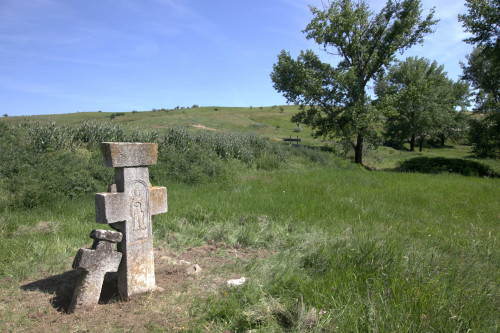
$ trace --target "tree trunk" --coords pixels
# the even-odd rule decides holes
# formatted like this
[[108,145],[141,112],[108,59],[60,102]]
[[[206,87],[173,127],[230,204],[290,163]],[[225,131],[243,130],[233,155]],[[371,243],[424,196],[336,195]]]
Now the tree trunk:
[[363,138],[362,134],[358,134],[357,137],[356,146],[354,147],[355,151],[355,163],[363,165],[362,160],[363,142]]
[[445,143],[445,139],[446,139],[445,135],[441,134],[440,137],[441,142],[441,146],[444,147]]
[[412,135],[410,141],[410,151],[414,151],[415,145],[415,135]]
[[422,152],[423,148],[424,138],[420,138],[419,141],[419,152]]

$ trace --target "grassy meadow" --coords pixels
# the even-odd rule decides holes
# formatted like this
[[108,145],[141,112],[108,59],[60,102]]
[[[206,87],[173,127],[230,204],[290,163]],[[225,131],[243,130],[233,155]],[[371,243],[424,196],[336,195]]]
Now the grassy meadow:
[[[372,171],[351,164],[348,157],[339,157],[335,143],[312,139],[310,130],[304,127],[298,132],[289,120],[296,108],[286,107],[241,108],[205,107],[181,110],[132,112],[110,119],[110,114],[102,112],[32,117],[26,119],[10,117],[0,120],[0,148],[3,156],[0,169],[0,331],[94,331],[169,332],[173,331],[218,332],[498,332],[500,325],[500,184],[499,178],[466,176],[449,172],[426,174],[395,171],[400,162],[420,156],[483,162],[498,174],[500,161],[470,159],[470,147],[450,144],[444,147],[426,147],[422,153],[395,150],[386,146],[366,153],[366,163]],[[213,270],[206,269],[198,276],[185,279],[203,288],[173,288],[139,297],[135,302],[114,301],[82,314],[68,315],[57,309],[53,289],[25,290],[27,284],[67,274],[78,248],[91,245],[88,235],[92,229],[106,227],[95,223],[93,193],[104,191],[113,180],[113,171],[103,166],[98,143],[107,140],[153,141],[159,144],[158,164],[150,168],[151,183],[168,187],[169,212],[155,217],[153,224],[155,248],[179,255],[212,244],[219,244],[208,256],[216,263]],[[291,147],[279,142],[290,135],[299,136],[308,147]],[[247,277],[245,285],[231,288],[225,286],[225,279]],[[113,314],[114,309],[127,312],[136,322],[131,323]],[[236,253],[260,253],[230,262],[226,259]],[[48,298],[37,301],[44,292]]]

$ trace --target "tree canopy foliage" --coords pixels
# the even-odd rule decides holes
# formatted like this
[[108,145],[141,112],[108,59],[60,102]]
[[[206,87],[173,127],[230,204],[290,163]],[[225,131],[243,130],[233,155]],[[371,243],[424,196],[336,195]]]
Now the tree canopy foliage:
[[274,66],[271,76],[275,89],[284,95],[287,101],[302,106],[302,111],[295,115],[292,121],[310,125],[315,131],[315,136],[337,136],[354,149],[356,163],[362,164],[362,157],[364,142],[375,137],[374,124],[379,118],[379,114],[366,91],[367,83],[393,61],[396,53],[401,52],[416,44],[422,43],[424,37],[432,32],[432,27],[437,21],[433,19],[434,10],[430,10],[426,17],[422,16],[421,4],[419,0],[388,0],[379,13],[373,14],[365,1],[337,0],[331,2],[322,9],[311,6],[311,11],[314,17],[304,30],[307,39],[312,39],[323,48],[325,52],[341,59],[335,66],[323,62],[312,50],[302,51],[295,61],[288,52],[283,50],[278,56],[278,61]]
[[410,57],[403,61],[399,61],[390,67],[386,74],[381,73],[378,77],[375,84],[375,92],[379,98],[378,103],[379,108],[383,109],[387,118],[386,126],[388,139],[399,147],[405,142],[410,142],[410,151],[414,151],[416,141],[419,145],[419,151],[422,151],[424,140],[430,137],[438,137],[443,145],[445,138],[461,130],[463,114],[456,113],[456,107],[464,107],[468,105],[469,88],[465,82],[455,82],[447,78],[443,65],[439,66],[435,61],[431,62],[424,58]]
[[478,91],[476,97],[476,112],[480,113],[481,117],[475,119],[471,124],[471,139],[476,155],[489,156],[500,156],[500,40],[500,0],[466,0],[468,14],[458,15],[466,31],[473,35],[463,41],[475,46],[473,52],[467,56],[467,64],[462,64],[464,72],[463,78],[471,82]]

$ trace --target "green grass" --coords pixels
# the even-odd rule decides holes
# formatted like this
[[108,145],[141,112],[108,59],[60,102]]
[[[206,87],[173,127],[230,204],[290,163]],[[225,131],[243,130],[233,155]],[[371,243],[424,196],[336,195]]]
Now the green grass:
[[[127,134],[142,139],[147,133],[133,131],[136,126],[146,130],[156,126],[169,138],[160,144],[159,164],[151,168],[151,183],[168,187],[169,213],[154,217],[154,245],[180,254],[189,248],[213,242],[229,244],[236,248],[265,250],[267,254],[237,267],[249,280],[241,287],[210,290],[190,303],[186,329],[194,331],[244,331],[407,332],[496,332],[500,325],[500,224],[500,179],[469,177],[452,174],[433,175],[387,171],[397,166],[400,161],[418,156],[468,159],[469,147],[426,148],[423,153],[398,151],[385,147],[365,155],[369,167],[385,171],[368,171],[316,149],[269,146],[246,132],[268,136],[275,131],[281,135],[293,130],[295,124],[284,125],[295,110],[290,106],[281,113],[278,108],[241,109],[216,107],[185,110],[128,113],[114,119],[112,123],[121,123]],[[28,330],[36,326],[37,310],[24,305],[17,310],[23,291],[14,292],[23,282],[68,271],[78,248],[90,245],[89,230],[104,227],[95,223],[93,192],[106,190],[112,172],[104,167],[94,144],[69,141],[51,125],[47,127],[33,125],[13,133],[0,126],[0,148],[11,157],[0,162],[0,309],[6,314],[0,321],[0,330],[16,327]],[[97,115],[97,122],[109,122],[109,113],[81,114],[54,116],[59,123],[77,125]],[[214,135],[197,135],[196,123],[217,129]],[[134,329],[162,331],[156,322],[143,322]],[[32,137],[44,142],[35,150],[24,137],[31,129]],[[480,160],[499,170],[498,160]],[[172,124],[190,126],[190,130],[169,128]],[[87,323],[79,318],[78,329],[86,330]],[[89,180],[75,186],[80,174]],[[49,117],[39,116],[34,118],[44,123]],[[108,318],[119,327],[120,318]],[[97,135],[97,127],[88,131]]]
[[[159,219],[183,221],[180,228],[173,222],[168,222],[181,240],[187,236],[186,244],[206,241],[216,234],[219,241],[234,243],[243,242],[245,246],[266,247],[276,254],[247,267],[250,282],[244,288],[211,296],[208,301],[197,303],[193,314],[204,323],[217,322],[218,327],[241,331],[248,329],[279,330],[286,328],[303,329],[309,315],[318,314],[313,327],[334,331],[428,331],[495,330],[500,323],[498,317],[500,275],[498,270],[500,262],[498,247],[499,182],[487,179],[482,180],[448,175],[433,176],[355,171],[320,169],[299,172],[274,172],[248,178],[234,186],[205,187],[183,192],[187,197],[178,201],[181,216],[166,216]],[[185,216],[205,216],[204,223],[194,223]],[[184,202],[197,202],[197,215]]]
[[[335,169],[317,165],[305,167],[299,164],[286,169],[266,172],[249,169],[239,174],[238,181],[216,182],[201,185],[167,184],[169,193],[169,212],[154,219],[155,243],[180,251],[213,240],[241,246],[268,249],[272,255],[254,261],[243,269],[249,280],[245,287],[212,293],[193,304],[190,326],[194,331],[212,323],[215,331],[228,328],[233,331],[259,328],[264,331],[307,330],[310,324],[315,330],[338,331],[468,331],[495,331],[499,324],[500,255],[497,240],[500,236],[498,217],[500,213],[500,182],[495,179],[483,179],[453,175],[427,175]],[[15,283],[44,272],[56,274],[69,269],[71,261],[78,248],[90,244],[87,234],[93,227],[93,199],[88,197],[60,201],[36,209],[4,212],[0,237],[2,261],[0,266],[4,284]]]

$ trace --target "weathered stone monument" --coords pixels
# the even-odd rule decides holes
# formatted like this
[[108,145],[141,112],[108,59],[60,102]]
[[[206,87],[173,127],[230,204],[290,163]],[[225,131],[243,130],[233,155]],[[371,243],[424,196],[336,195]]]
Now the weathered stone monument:
[[[72,267],[82,271],[69,309],[69,313],[79,307],[98,303],[104,277],[107,272],[118,272],[118,289],[121,296],[126,299],[135,294],[151,291],[155,289],[155,277],[152,232],[152,216],[162,213],[167,212],[167,192],[165,187],[152,187],[149,181],[149,173],[148,166],[156,164],[158,145],[153,143],[119,143],[105,142],[101,146],[106,166],[115,168],[115,183],[109,186],[108,193],[96,193],[95,200],[96,222],[108,224],[119,232],[108,230],[93,230],[90,237],[94,239],[93,249],[80,249],[77,253]],[[113,251],[116,242],[118,252]]]
[[70,313],[83,306],[98,304],[105,274],[109,272],[117,272],[122,257],[122,253],[114,251],[115,243],[122,242],[122,233],[109,230],[92,230],[90,236],[94,241],[91,249],[80,248],[73,262],[73,269],[81,271],[73,297],[71,304],[68,310]]
[[110,143],[102,143],[102,150],[106,167],[115,167],[115,184],[111,185],[109,193],[96,193],[95,198],[96,219],[97,223],[106,223],[123,234],[123,241],[118,244],[118,250],[123,256],[118,272],[118,286],[121,296],[127,298],[135,294],[151,291],[155,288],[155,279],[152,232],[152,216],[162,213],[167,212],[167,192],[165,187],[152,187],[149,181],[149,174],[148,165],[156,164],[158,144],[150,143]]

